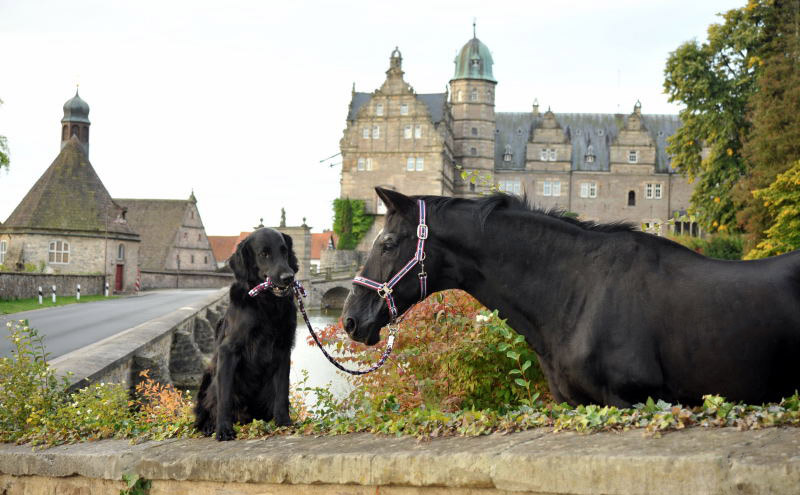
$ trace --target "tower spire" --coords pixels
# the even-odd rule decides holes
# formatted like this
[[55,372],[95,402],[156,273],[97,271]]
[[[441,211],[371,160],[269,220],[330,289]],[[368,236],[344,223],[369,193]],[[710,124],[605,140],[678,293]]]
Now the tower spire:
[[474,16],[473,20],[473,24],[472,22],[473,28],[473,38],[476,38],[476,19]]

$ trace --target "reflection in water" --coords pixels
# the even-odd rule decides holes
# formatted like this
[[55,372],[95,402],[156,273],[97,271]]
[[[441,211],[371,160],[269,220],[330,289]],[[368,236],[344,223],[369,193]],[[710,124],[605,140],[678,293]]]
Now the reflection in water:
[[[305,386],[328,388],[336,398],[342,398],[352,390],[352,385],[348,382],[346,374],[338,370],[329,362],[315,345],[312,347],[307,344],[308,330],[302,316],[298,313],[298,323],[295,338],[295,346],[292,352],[292,362],[290,380],[293,385],[302,379],[302,372],[304,368],[308,373],[308,379]],[[317,333],[329,325],[337,322],[341,314],[341,310],[309,310],[308,313],[310,322]],[[327,348],[329,353],[336,357],[335,353],[331,348]],[[308,397],[313,401],[315,397]]]

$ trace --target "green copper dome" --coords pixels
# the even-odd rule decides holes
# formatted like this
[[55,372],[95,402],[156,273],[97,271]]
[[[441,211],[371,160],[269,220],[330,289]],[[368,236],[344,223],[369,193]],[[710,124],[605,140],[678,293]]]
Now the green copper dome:
[[464,45],[455,59],[455,73],[453,79],[479,79],[493,82],[497,82],[493,76],[492,70],[493,60],[488,47],[475,37],[474,37]]
[[88,104],[83,100],[80,97],[76,89],[76,95],[65,103],[63,107],[64,115],[62,122],[76,122],[89,124],[90,122],[88,118],[89,110]]

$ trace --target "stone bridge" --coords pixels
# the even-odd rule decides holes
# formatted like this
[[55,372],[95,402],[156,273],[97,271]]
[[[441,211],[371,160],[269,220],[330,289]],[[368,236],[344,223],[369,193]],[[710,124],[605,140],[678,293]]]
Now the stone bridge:
[[355,267],[349,267],[342,270],[326,270],[313,275],[305,284],[308,294],[308,298],[306,301],[306,306],[312,309],[341,309],[346,298],[352,286],[352,280],[356,273]]

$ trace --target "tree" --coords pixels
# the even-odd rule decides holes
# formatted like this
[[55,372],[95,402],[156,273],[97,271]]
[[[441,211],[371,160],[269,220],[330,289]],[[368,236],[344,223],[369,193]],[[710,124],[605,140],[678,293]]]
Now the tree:
[[707,42],[688,41],[670,54],[666,64],[664,87],[670,102],[682,103],[686,107],[678,113],[683,124],[669,140],[668,152],[672,157],[672,167],[687,175],[690,181],[698,181],[691,199],[692,209],[703,227],[708,231],[735,229],[737,205],[730,192],[747,169],[741,152],[742,136],[746,135],[749,125],[746,116],[747,102],[755,90],[758,65],[758,53],[763,35],[763,17],[772,4],[772,0],[751,0],[747,7],[731,10],[722,15],[724,23],[709,25]]
[[757,246],[746,255],[744,259],[755,259],[782,254],[800,248],[800,161],[796,161],[790,169],[781,174],[777,178],[769,187],[753,191],[754,198],[762,204],[774,220],[771,225],[765,232],[765,237]]
[[[7,137],[0,135],[0,169],[6,168],[6,170],[9,166],[10,161],[8,153]],[[0,105],[2,105],[4,101],[0,100]]]
[[759,189],[764,189],[774,182],[777,176],[791,167],[800,157],[800,45],[798,26],[800,22],[800,0],[779,0],[766,13],[764,24],[764,43],[759,61],[760,71],[757,80],[757,90],[750,100],[749,115],[751,130],[744,142],[742,153],[748,164],[748,170],[737,186],[734,197],[743,207],[737,214],[738,222],[748,234],[748,241],[752,245],[763,239],[764,233],[775,219],[760,198],[750,192]]

